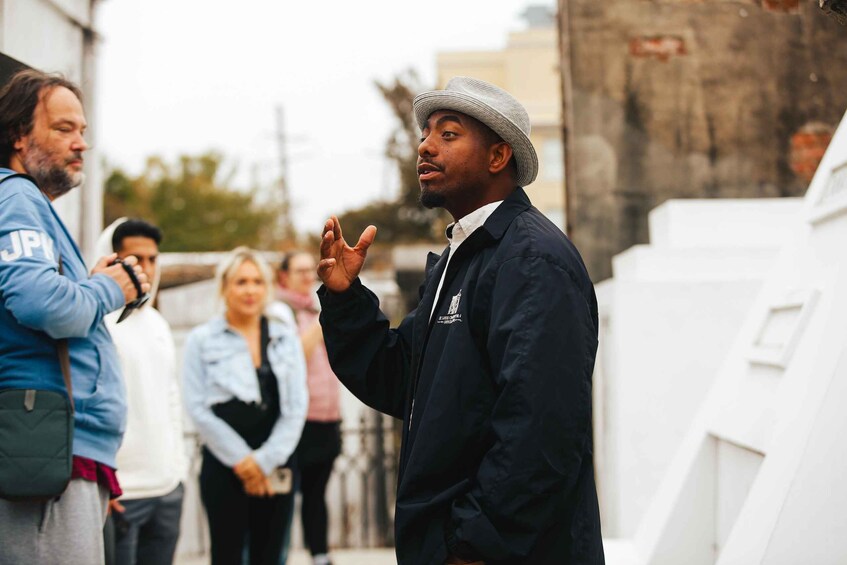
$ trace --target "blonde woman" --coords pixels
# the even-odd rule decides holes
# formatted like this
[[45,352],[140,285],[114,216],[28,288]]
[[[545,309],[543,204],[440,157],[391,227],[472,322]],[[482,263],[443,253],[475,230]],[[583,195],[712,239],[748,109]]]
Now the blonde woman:
[[212,565],[241,565],[245,536],[249,539],[249,561],[251,565],[278,565],[293,497],[278,468],[288,462],[299,440],[306,416],[308,400],[303,353],[299,339],[291,327],[264,314],[271,288],[271,272],[264,260],[255,251],[239,246],[218,266],[217,279],[225,308],[224,314],[193,330],[188,336],[185,347],[184,396],[187,408],[204,445],[200,481],[201,497],[209,520],[212,558]]

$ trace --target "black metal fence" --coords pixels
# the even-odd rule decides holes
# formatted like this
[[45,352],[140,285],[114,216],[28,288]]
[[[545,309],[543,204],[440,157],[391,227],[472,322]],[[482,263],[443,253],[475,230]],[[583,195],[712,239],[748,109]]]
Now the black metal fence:
[[397,463],[399,451],[399,421],[373,411],[368,411],[361,416],[355,426],[345,425],[342,429],[342,453],[336,460],[332,478],[328,487],[327,500],[331,519],[330,541],[333,546],[346,548],[394,546],[393,525]]

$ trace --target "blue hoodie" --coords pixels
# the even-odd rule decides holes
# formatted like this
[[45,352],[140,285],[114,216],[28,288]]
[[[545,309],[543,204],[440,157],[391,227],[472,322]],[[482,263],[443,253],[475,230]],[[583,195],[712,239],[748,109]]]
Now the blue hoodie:
[[[27,177],[10,178],[0,185],[0,389],[31,388],[61,391],[65,389],[56,349],[56,339],[68,338],[75,417],[73,453],[113,467],[125,424],[125,396],[116,351],[103,321],[103,316],[125,304],[121,287],[107,275],[99,274],[90,277],[79,250],[46,196]],[[0,180],[15,172],[0,167]],[[58,259],[61,254],[64,276],[58,274]]]

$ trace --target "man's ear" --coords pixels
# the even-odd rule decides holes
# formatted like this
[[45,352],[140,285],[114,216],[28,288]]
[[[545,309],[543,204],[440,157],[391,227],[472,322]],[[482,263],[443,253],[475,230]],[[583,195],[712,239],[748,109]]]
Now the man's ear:
[[511,146],[505,142],[499,142],[491,146],[490,150],[489,171],[492,174],[498,174],[504,170],[508,166],[513,154]]

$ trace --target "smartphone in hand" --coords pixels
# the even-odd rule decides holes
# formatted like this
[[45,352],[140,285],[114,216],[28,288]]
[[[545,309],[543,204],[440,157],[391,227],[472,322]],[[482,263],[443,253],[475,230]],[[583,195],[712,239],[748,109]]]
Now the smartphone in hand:
[[292,491],[293,485],[293,476],[292,469],[287,467],[276,467],[271,473],[269,477],[273,494],[277,495],[282,494],[288,494]]

